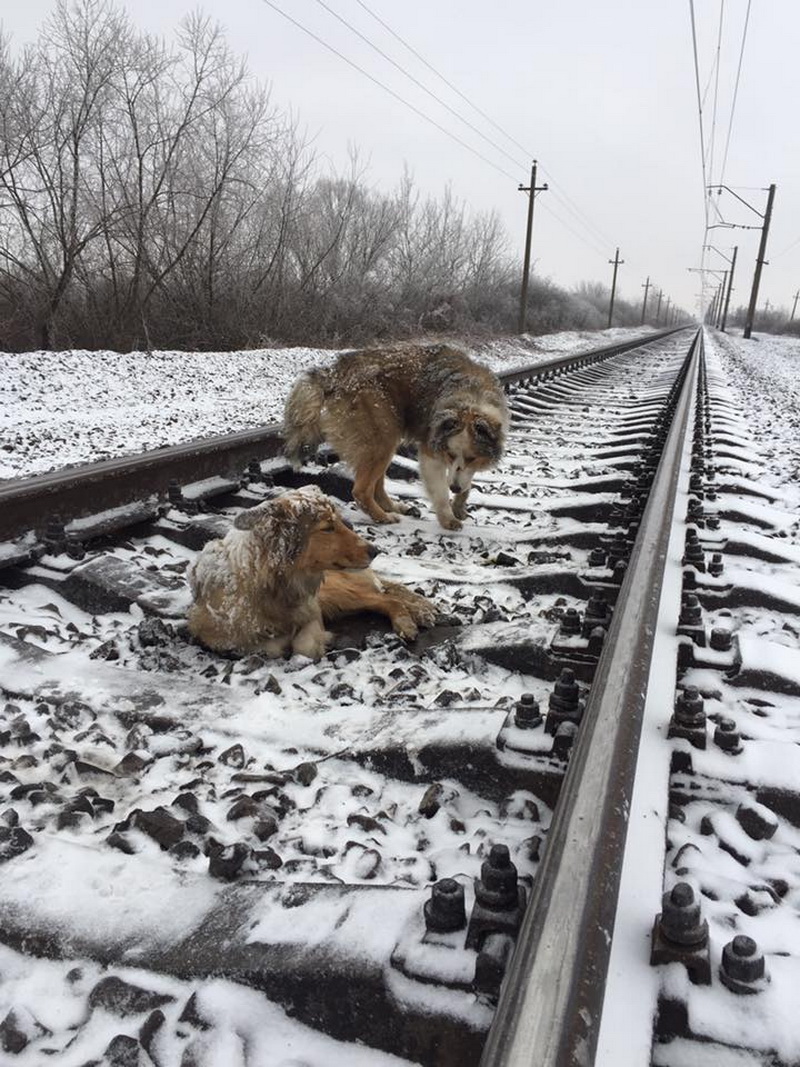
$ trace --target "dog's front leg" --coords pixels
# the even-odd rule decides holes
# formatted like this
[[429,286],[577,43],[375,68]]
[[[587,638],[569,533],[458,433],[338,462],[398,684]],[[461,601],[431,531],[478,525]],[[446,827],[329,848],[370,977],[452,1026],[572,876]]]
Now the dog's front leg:
[[325,653],[331,634],[324,629],[321,612],[318,608],[316,615],[305,624],[297,633],[292,640],[292,649],[293,653],[309,657],[314,660],[320,659]]
[[455,530],[460,529],[462,524],[454,513],[451,504],[446,465],[437,457],[420,450],[419,461],[420,473],[427,492],[440,523],[445,529]]
[[467,519],[468,515],[466,504],[470,490],[467,488],[456,493],[452,500],[452,509],[454,514],[458,519],[463,520]]

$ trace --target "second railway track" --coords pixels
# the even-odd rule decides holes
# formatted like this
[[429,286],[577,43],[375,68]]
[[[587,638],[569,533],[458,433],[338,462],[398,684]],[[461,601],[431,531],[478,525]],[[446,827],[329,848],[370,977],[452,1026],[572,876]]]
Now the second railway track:
[[[5,701],[2,719],[0,937],[17,960],[67,961],[51,978],[72,1007],[72,1026],[31,1017],[22,984],[3,1024],[23,1064],[136,1053],[141,1064],[215,1064],[231,1021],[220,1009],[219,979],[251,987],[330,1038],[370,1046],[373,1060],[354,1044],[341,1062],[456,1064],[698,1063],[698,1051],[740,1056],[743,1065],[792,1063],[800,1040],[764,1024],[795,974],[793,952],[777,955],[768,917],[800,895],[800,866],[779,860],[800,847],[800,809],[788,754],[768,767],[781,720],[793,721],[800,680],[787,655],[767,663],[763,644],[798,610],[798,595],[780,576],[797,561],[781,539],[775,499],[759,499],[740,466],[749,462],[745,434],[704,356],[702,334],[684,330],[620,352],[591,354],[506,377],[513,418],[508,450],[500,469],[479,479],[463,531],[441,532],[427,512],[391,528],[368,526],[380,573],[418,588],[439,605],[440,623],[407,648],[372,619],[341,626],[334,649],[320,662],[220,658],[191,643],[185,631],[185,569],[198,550],[237,514],[287,485],[316,480],[363,530],[367,520],[349,505],[348,474],[331,458],[295,474],[281,461],[274,433],[244,436],[222,469],[211,466],[216,443],[168,470],[151,458],[118,463],[112,490],[101,472],[74,475],[72,495],[56,477],[4,487],[0,588],[0,664]],[[414,460],[396,458],[393,494],[418,497]],[[256,1064],[262,1035],[241,1023],[241,1064]],[[93,1021],[102,1013],[120,1020],[110,1045]],[[756,1028],[739,1025],[743,1002]],[[330,1049],[309,1062],[338,1063]]]

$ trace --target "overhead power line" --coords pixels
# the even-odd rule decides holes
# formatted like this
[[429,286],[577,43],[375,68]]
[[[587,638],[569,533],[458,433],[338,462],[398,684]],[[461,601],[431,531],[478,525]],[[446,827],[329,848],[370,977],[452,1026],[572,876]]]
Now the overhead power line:
[[452,107],[377,45],[368,37],[337,12],[324,0],[317,0],[317,3],[407,78],[415,85],[448,111],[452,115],[484,140],[516,166],[521,165],[518,159],[513,156],[485,134],[476,126],[461,115]]
[[738,94],[750,14],[751,0],[748,0],[743,31],[732,103],[722,167],[720,175],[720,184],[724,184],[724,180],[732,129]]
[[[377,78],[271,0],[263,0],[264,3],[417,115],[506,177],[516,180],[504,167],[492,160]],[[378,46],[366,35],[341,16],[324,0],[316,0],[324,9],[404,75],[515,165],[521,166],[519,161],[483,133]],[[577,206],[566,193],[550,187],[557,202],[588,232],[588,237],[581,233],[548,205],[544,208],[558,223],[599,256],[604,257],[611,242]],[[357,0],[360,6],[476,112],[520,150],[528,154],[528,150],[475,104],[397,33],[362,0]],[[557,180],[548,174],[552,183]]]
[[427,60],[410,44],[395,31],[362,0],[355,1],[393,37],[408,50],[428,69],[442,81],[480,116],[518,148],[524,152],[526,156],[530,155],[529,150],[521,144],[475,104]]
[[356,63],[303,24],[290,15],[271,0],[261,0],[268,6],[350,66],[357,71],[410,110],[487,164],[512,181],[517,180],[514,176],[449,130]]
[[709,147],[709,158],[708,173],[713,182],[713,169],[718,107],[720,71],[721,63],[721,54],[725,0],[720,0],[720,7],[715,64],[715,85],[713,101],[711,129]]
[[[522,151],[529,157],[534,154],[529,147],[524,146],[475,103],[420,53],[417,49],[398,33],[363,0],[356,0],[360,7],[370,15],[389,34],[414,56],[425,67],[480,116],[511,143]],[[560,184],[554,176],[544,167],[540,167],[551,181],[551,192],[556,200],[574,217],[580,225],[593,232],[592,239],[605,246],[613,243],[581,210],[563,189],[557,188]],[[591,247],[591,242],[577,232],[549,207],[544,208],[572,233]],[[605,248],[596,248],[597,255],[606,256]],[[389,60],[396,66],[393,60]]]

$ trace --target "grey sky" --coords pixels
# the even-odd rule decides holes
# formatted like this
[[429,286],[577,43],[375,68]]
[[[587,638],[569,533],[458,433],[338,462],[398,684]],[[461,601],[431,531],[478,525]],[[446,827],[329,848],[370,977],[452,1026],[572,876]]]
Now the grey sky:
[[[294,110],[313,140],[317,154],[341,169],[347,165],[348,144],[357,146],[368,166],[367,181],[385,190],[396,185],[407,162],[423,192],[439,193],[449,180],[455,194],[476,209],[498,209],[521,260],[527,199],[515,187],[528,181],[531,156],[536,157],[552,190],[537,197],[533,249],[535,271],[568,288],[583,280],[609,282],[615,247],[620,247],[619,287],[623,297],[639,301],[646,276],[686,309],[696,310],[701,278],[686,268],[700,266],[705,221],[699,128],[689,0],[405,0],[363,0],[368,6],[523,147],[510,142],[466,106],[379,25],[356,0],[324,1],[511,154],[510,160],[444,110],[342,25],[316,0],[272,0],[281,8],[507,172],[500,173],[417,116],[259,0],[206,0],[198,6],[224,24],[232,48],[248,55],[251,72],[271,84],[274,103]],[[778,186],[759,303],[789,308],[800,283],[800,154],[796,141],[796,103],[800,97],[800,3],[796,0],[770,0],[752,5],[727,162],[722,166],[748,0],[694,0],[709,180],[728,184],[763,213],[769,182]],[[756,231],[713,228],[708,241],[725,253],[739,244],[735,304],[747,302],[757,246]],[[137,26],[169,36],[183,15],[195,5],[185,0],[127,0],[121,3]],[[0,0],[0,19],[17,44],[32,39],[53,5],[51,0]],[[725,221],[760,225],[760,219],[725,192],[719,202]],[[721,8],[723,17],[718,80],[715,62]],[[705,265],[722,270],[726,263],[712,251]]]

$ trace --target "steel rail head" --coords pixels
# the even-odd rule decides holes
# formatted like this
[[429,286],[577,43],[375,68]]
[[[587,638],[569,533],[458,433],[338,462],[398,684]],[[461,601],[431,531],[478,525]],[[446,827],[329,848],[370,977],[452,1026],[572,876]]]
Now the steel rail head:
[[561,792],[532,896],[501,991],[498,1007],[484,1050],[480,1067],[584,1067],[593,1063],[600,1026],[630,804],[676,488],[702,354],[702,331],[697,332],[684,365],[682,389],[614,614]]
[[691,327],[682,326],[661,331],[605,346],[559,357],[546,361],[509,371],[500,372],[498,376],[505,386],[542,377],[588,363],[597,362],[652,343]]
[[261,427],[153,450],[141,454],[110,459],[0,484],[0,539],[12,539],[33,529],[40,533],[54,515],[63,523],[85,516],[156,496],[166,500],[172,480],[184,484],[213,476],[241,477],[251,457],[270,458],[280,454],[282,447],[281,426],[276,423]]

